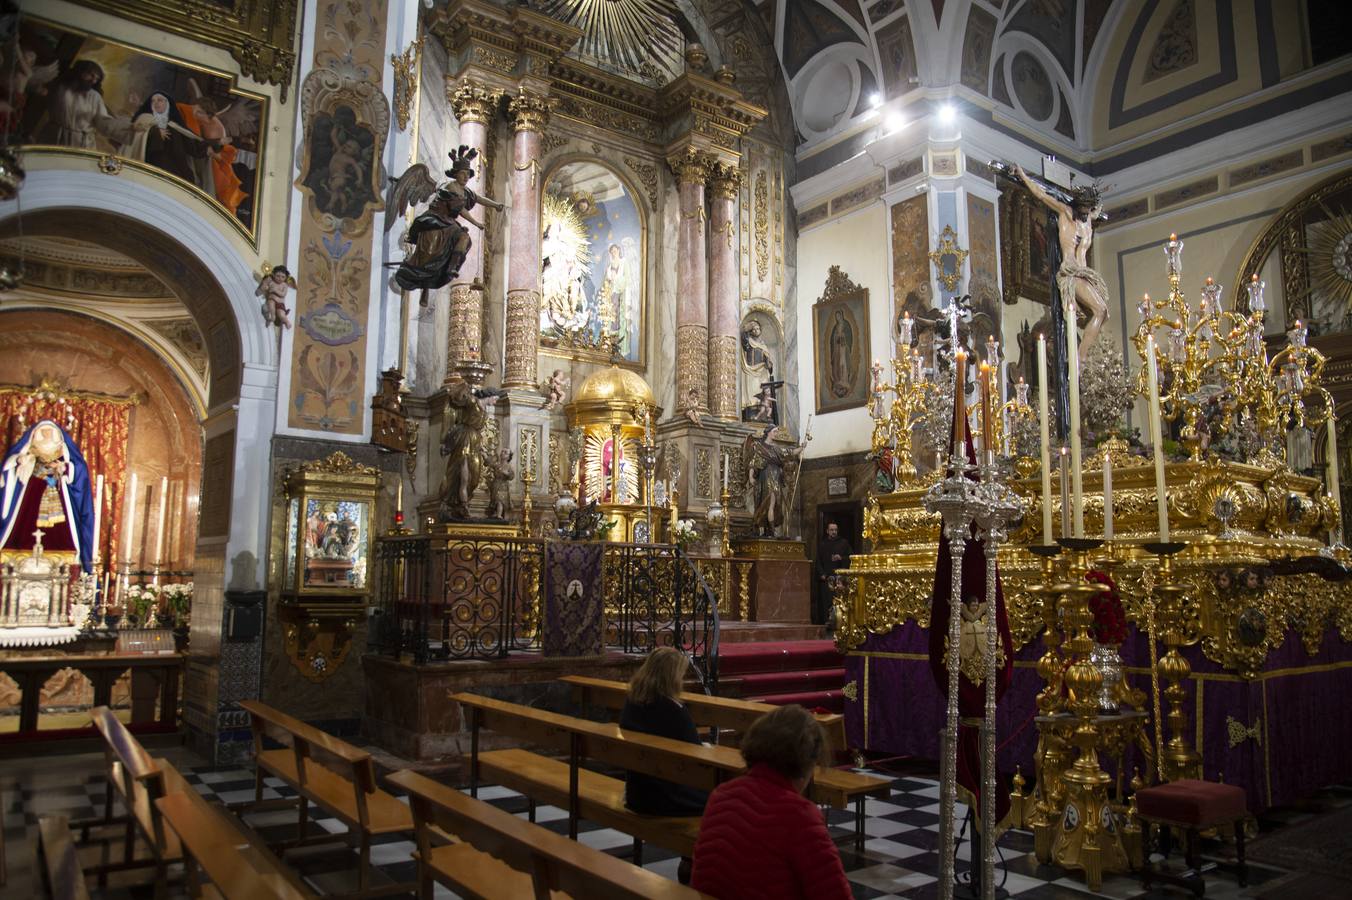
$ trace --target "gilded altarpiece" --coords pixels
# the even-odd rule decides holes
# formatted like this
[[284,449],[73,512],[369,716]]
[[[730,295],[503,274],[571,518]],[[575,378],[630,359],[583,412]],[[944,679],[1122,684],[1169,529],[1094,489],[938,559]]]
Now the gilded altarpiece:
[[390,108],[380,88],[384,56],[386,0],[377,0],[359,7],[341,0],[320,3],[315,39],[314,67],[301,86],[302,141],[300,171],[294,186],[306,197],[302,208],[297,272],[297,325],[293,334],[288,425],[296,428],[350,434],[362,432],[368,343],[365,339],[369,311],[374,213],[384,208],[379,188],[380,156],[390,126]]

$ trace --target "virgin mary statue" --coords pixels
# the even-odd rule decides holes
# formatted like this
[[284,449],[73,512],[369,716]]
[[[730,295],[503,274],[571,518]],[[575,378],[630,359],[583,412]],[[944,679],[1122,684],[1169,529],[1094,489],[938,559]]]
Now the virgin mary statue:
[[78,447],[61,426],[50,420],[43,420],[30,427],[8,451],[0,468],[0,549],[26,549],[34,547],[34,532],[42,529],[44,549],[75,551],[85,572],[91,572],[94,541],[93,497],[87,465]]

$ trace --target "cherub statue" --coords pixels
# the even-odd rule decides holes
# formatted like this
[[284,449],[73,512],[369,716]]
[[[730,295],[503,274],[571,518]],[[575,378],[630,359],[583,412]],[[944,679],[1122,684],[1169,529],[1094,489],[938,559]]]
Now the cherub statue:
[[701,425],[701,415],[699,411],[699,396],[697,388],[691,387],[687,392],[686,400],[682,410],[687,419],[696,425]]
[[510,487],[515,475],[512,464],[513,454],[510,449],[502,448],[498,452],[497,460],[489,465],[489,501],[487,509],[487,517],[497,519],[505,519],[511,510],[510,495]]
[[291,328],[292,324],[289,317],[290,310],[284,305],[288,290],[296,288],[296,282],[287,268],[283,265],[277,265],[264,273],[256,290],[256,296],[263,298],[261,312],[266,323],[272,326]]
[[751,416],[750,421],[759,422],[772,422],[774,418],[774,409],[777,402],[774,396],[774,388],[772,384],[768,383],[762,385],[755,410]]
[[431,198],[428,208],[414,219],[405,236],[405,241],[415,248],[397,266],[394,281],[403,290],[420,290],[420,305],[427,306],[429,290],[438,289],[450,283],[458,276],[472,243],[469,232],[458,220],[463,219],[481,230],[485,225],[468,213],[477,204],[499,211],[505,209],[502,204],[480,195],[466,185],[474,175],[473,163],[478,151],[462,145],[450,154],[451,168],[444,172],[451,180],[438,187],[425,164],[414,165],[396,179],[391,179],[391,190],[387,202],[386,231],[412,206]]
[[566,392],[570,384],[570,380],[561,369],[555,369],[546,383],[545,390],[546,399],[542,407],[544,409],[552,409],[561,405],[565,399]]

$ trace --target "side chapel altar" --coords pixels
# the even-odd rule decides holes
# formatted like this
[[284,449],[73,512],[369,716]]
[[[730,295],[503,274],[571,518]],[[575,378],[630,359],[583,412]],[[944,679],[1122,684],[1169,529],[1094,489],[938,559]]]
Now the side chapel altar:
[[[1299,324],[1283,339],[1264,338],[1264,285],[1255,274],[1240,296],[1223,305],[1221,287],[1208,277],[1195,305],[1183,293],[1183,242],[1172,235],[1164,244],[1167,296],[1141,300],[1142,322],[1131,340],[1142,365],[1128,392],[1145,399],[1149,414],[1149,443],[1130,447],[1116,426],[1081,458],[1081,404],[1103,372],[1082,365],[1072,298],[1064,296],[1062,360],[1069,360],[1068,416],[1058,436],[1045,339],[1038,337],[1039,398],[1032,409],[1027,385],[1004,389],[998,346],[987,345],[985,362],[963,341],[959,303],[950,306],[950,346],[939,349],[929,371],[912,352],[906,322],[893,384],[884,384],[875,365],[873,450],[880,474],[864,515],[871,551],[853,556],[836,600],[837,645],[847,656],[846,718],[850,744],[867,751],[940,759],[971,805],[994,793],[1004,824],[1034,831],[1038,860],[1085,872],[1091,890],[1107,871],[1125,872],[1143,853],[1131,792],[1157,782],[1196,777],[1241,786],[1253,813],[1348,778],[1352,719],[1332,712],[1352,677],[1352,593],[1340,517],[1336,466],[1327,482],[1295,471],[1290,441],[1325,426],[1327,460],[1337,460],[1330,396],[1321,384],[1322,358]],[[996,628],[1013,649],[1012,672],[997,711],[993,683],[1002,665]],[[967,763],[959,750],[959,709],[983,744]],[[984,579],[970,571],[974,546],[990,564]],[[963,457],[960,439],[970,430],[979,452]],[[970,424],[963,382],[977,381]],[[1000,601],[996,623],[985,612],[993,591]],[[951,794],[943,833],[952,848]]]

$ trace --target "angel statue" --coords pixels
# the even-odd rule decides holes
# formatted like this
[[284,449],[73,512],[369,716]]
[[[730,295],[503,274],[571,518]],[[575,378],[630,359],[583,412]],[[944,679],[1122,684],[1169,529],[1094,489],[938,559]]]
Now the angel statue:
[[255,292],[257,296],[263,298],[261,310],[265,323],[272,326],[291,328],[292,324],[289,317],[290,310],[284,305],[288,291],[296,288],[297,283],[284,265],[277,265],[264,273]]
[[492,402],[503,392],[498,389],[475,388],[466,381],[458,381],[447,387],[446,428],[441,447],[441,453],[447,460],[441,495],[441,517],[443,521],[469,519],[469,504],[479,485],[485,464],[483,442],[483,433],[487,423],[488,414],[482,401]]
[[468,213],[477,203],[500,212],[505,208],[502,204],[480,195],[465,185],[474,175],[472,163],[478,151],[463,145],[449,154],[452,167],[444,172],[451,180],[438,187],[425,164],[415,164],[392,182],[387,204],[386,231],[410,208],[431,198],[429,206],[414,219],[405,236],[405,243],[412,244],[414,249],[397,265],[394,281],[404,290],[420,290],[420,305],[427,306],[429,291],[444,287],[458,276],[472,243],[469,232],[457,219],[463,219],[483,230],[484,224]]
[[775,537],[786,521],[791,501],[790,482],[796,473],[803,446],[783,448],[774,444],[780,429],[778,425],[770,425],[759,438],[751,434],[745,440],[741,457],[747,461],[747,491],[754,497],[753,530],[763,537]]
[[544,409],[553,409],[563,404],[571,380],[565,375],[561,369],[555,369],[547,381],[544,391],[546,399],[542,407]]

